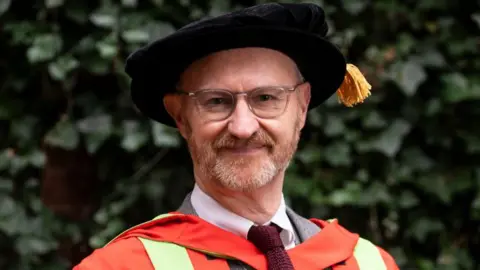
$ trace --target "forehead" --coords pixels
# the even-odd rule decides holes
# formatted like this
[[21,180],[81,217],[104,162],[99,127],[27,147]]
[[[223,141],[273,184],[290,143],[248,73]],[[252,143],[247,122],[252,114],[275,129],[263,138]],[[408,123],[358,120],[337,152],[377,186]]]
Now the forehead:
[[294,61],[284,54],[274,50],[262,48],[242,48],[222,51],[209,55],[192,63],[184,72],[181,77],[179,85],[183,89],[190,89],[221,88],[233,90],[245,90],[262,86],[287,85],[292,85],[298,83],[298,72]]

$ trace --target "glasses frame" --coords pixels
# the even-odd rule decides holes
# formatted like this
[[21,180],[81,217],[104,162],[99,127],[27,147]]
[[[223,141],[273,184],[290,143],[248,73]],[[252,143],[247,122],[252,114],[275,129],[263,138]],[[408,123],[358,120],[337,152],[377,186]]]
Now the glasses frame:
[[[290,94],[297,90],[301,86],[307,82],[303,81],[298,83],[293,86],[288,87],[284,86],[267,86],[259,87],[245,91],[237,92],[233,92],[229,90],[225,89],[203,89],[196,91],[192,92],[178,89],[175,91],[179,94],[185,95],[191,98],[195,101],[195,107],[200,114],[202,111],[199,107],[196,96],[202,93],[210,92],[215,91],[219,91],[230,95],[233,100],[233,104],[231,109],[229,113],[225,117],[217,119],[211,121],[222,121],[229,118],[235,110],[237,106],[238,100],[238,96],[245,96],[246,101],[249,109],[254,115],[262,119],[271,119],[276,118],[282,115],[285,111],[290,101]],[[250,96],[257,91],[268,88],[269,89],[274,88],[280,90],[285,91],[287,95],[287,100],[284,107],[281,112],[271,117],[263,117],[259,116],[251,106],[250,101]]]

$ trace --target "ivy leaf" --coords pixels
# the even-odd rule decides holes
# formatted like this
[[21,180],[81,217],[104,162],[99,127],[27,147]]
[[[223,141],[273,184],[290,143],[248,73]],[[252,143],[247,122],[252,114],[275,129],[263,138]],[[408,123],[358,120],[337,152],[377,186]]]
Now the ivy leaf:
[[425,191],[437,197],[442,203],[447,204],[451,202],[452,198],[452,194],[454,191],[448,186],[448,182],[444,175],[440,175],[438,174],[424,174],[420,176],[416,184],[420,186]]
[[61,120],[48,132],[45,138],[45,142],[53,146],[56,146],[68,150],[72,150],[76,149],[79,144],[80,138],[79,134],[77,130],[71,121],[67,120]]
[[442,76],[442,80],[445,85],[442,92],[442,95],[445,101],[453,103],[457,103],[463,101],[473,99],[480,99],[480,80],[472,78],[470,80],[464,75],[460,73],[453,73]]
[[148,141],[148,137],[147,133],[143,130],[139,123],[135,121],[126,121],[123,123],[124,129],[124,136],[121,143],[122,148],[129,152],[133,152],[138,150],[141,147]]
[[345,188],[341,189],[338,189],[331,193],[329,197],[329,202],[334,206],[339,206],[353,204],[361,197],[362,189],[361,185],[357,182],[350,182],[346,184]]
[[32,46],[28,48],[27,53],[27,57],[30,63],[36,63],[51,60],[61,51],[63,44],[62,38],[57,34],[50,33],[46,34],[42,34],[35,36]]
[[149,41],[150,37],[149,33],[146,31],[142,29],[130,29],[132,30],[127,30],[122,33],[122,37],[126,42],[131,43],[143,43]]
[[14,155],[11,159],[11,161],[9,169],[10,174],[13,176],[17,175],[20,172],[28,166],[29,162],[28,158],[22,155]]
[[479,153],[480,153],[480,139],[478,135],[478,133],[470,133],[463,131],[458,131],[458,136],[464,140],[466,147],[467,152],[472,154]]
[[[396,49],[398,55],[407,55],[416,47],[418,43],[415,39],[411,34],[404,33],[400,34],[399,33]],[[400,67],[406,63],[399,62]],[[399,7],[394,7],[397,8]]]
[[111,29],[112,28],[116,25],[117,21],[117,15],[118,11],[116,7],[107,5],[106,5],[102,7],[93,12],[90,16],[90,21],[95,25],[99,27]]
[[314,127],[318,128],[322,126],[323,121],[322,116],[320,113],[318,113],[316,109],[310,109],[312,110],[308,111],[307,119],[308,123]]
[[155,6],[159,7],[163,6],[164,2],[164,0],[150,0]]
[[167,128],[162,124],[155,122],[152,121],[152,131],[153,141],[156,146],[161,147],[178,147],[180,144],[180,137],[179,139],[178,133],[174,133],[171,129]]
[[378,111],[371,111],[361,120],[363,120],[362,122],[364,127],[369,128],[375,129],[376,128],[382,128],[386,126],[387,125],[387,121],[380,115]]
[[224,14],[230,10],[230,5],[228,1],[218,0],[211,0],[211,8],[209,12],[208,11],[208,16],[219,16]]
[[45,159],[46,160],[44,152],[42,152],[38,150],[35,150],[27,156],[28,159],[30,164],[35,167],[40,168],[42,168],[45,163]]
[[[6,195],[7,196],[1,196],[0,199],[1,204],[0,205],[0,218],[2,219],[10,217],[10,216],[15,214],[17,207],[16,203],[10,196]],[[5,181],[5,179],[2,179],[2,181]]]
[[[12,179],[11,179],[0,177],[0,194],[9,194],[12,192],[13,192],[14,188]],[[0,217],[2,217],[2,216],[1,212],[3,211],[2,206],[0,206]],[[1,198],[1,195],[0,196]],[[1,199],[0,200],[1,202]]]
[[444,225],[438,221],[420,217],[414,221],[413,222],[412,226],[408,229],[408,234],[412,235],[415,239],[423,243],[426,239],[426,237],[430,235],[432,233],[436,233],[441,231],[444,229]]
[[344,0],[343,2],[342,0],[343,6],[351,15],[357,15],[359,14],[367,7],[368,3],[367,1],[363,0],[357,0],[353,1],[349,0]]
[[421,149],[417,148],[409,148],[404,151],[402,151],[402,157],[403,163],[409,167],[409,168],[418,170],[419,171],[427,171],[431,169],[434,165],[435,164],[433,160],[427,156],[425,154]]
[[96,44],[96,40],[91,36],[85,36],[77,42],[75,46],[72,49],[73,52],[81,54],[86,54],[95,50]]
[[472,203],[471,208],[471,210],[472,216],[478,220],[480,220],[480,191],[479,191],[476,197]]
[[138,4],[138,0],[123,0],[121,1],[123,6],[128,7],[136,7]]
[[409,191],[405,190],[403,192],[402,190],[400,197],[397,201],[397,202],[401,208],[406,209],[408,209],[416,206],[419,204],[419,200],[416,195]]
[[3,149],[0,153],[0,170],[4,170],[8,168],[10,165],[11,164],[12,150],[7,148],[8,149]]
[[71,1],[69,2],[69,6],[70,7],[65,10],[65,15],[72,20],[77,23],[82,25],[86,24],[89,20],[89,13],[87,8],[83,1]]
[[346,128],[344,124],[343,119],[337,115],[333,114],[331,114],[327,116],[324,126],[324,131],[327,136],[333,137],[337,136],[342,133],[343,133]]
[[103,225],[108,223],[108,221],[110,218],[106,208],[101,208],[94,214],[93,219],[96,223],[101,224]]
[[92,58],[88,59],[83,62],[83,66],[84,64],[88,70],[94,74],[99,75],[103,75],[109,72],[110,68],[110,63],[108,59],[104,59],[100,58],[96,57],[98,58]]
[[45,0],[45,6],[50,9],[57,8],[63,5],[64,4],[64,0]]
[[23,232],[28,224],[27,217],[24,208],[20,205],[12,198],[8,196],[0,196],[0,231],[10,236]]
[[112,119],[111,115],[105,114],[99,114],[97,115],[93,115],[80,120],[77,122],[77,126],[80,132],[87,134],[98,133],[102,134],[109,135],[111,134],[113,130],[113,126]]
[[399,151],[403,141],[403,139],[409,132],[411,128],[411,124],[403,119],[396,119],[385,131],[366,142],[361,142],[357,143],[358,150],[364,152],[364,151],[373,150],[379,151],[389,157],[394,157]]
[[108,36],[102,40],[96,43],[96,48],[99,52],[102,58],[105,59],[109,60],[114,58],[117,54],[118,49],[117,48],[117,41],[115,37],[116,36],[110,35]]
[[475,13],[471,15],[471,19],[476,23],[479,28],[480,28],[480,13]]
[[445,67],[447,63],[443,55],[437,50],[432,49],[425,52],[424,53],[414,57],[412,57],[413,61],[418,63],[424,66],[434,67],[438,68],[443,67]]
[[97,152],[97,151],[104,143],[108,138],[108,136],[106,136],[99,134],[89,134],[85,136],[85,146],[88,153],[92,154]]
[[341,141],[337,141],[336,143],[330,144],[325,148],[324,153],[325,159],[333,166],[346,166],[350,165],[352,161],[351,158],[351,151],[350,146],[346,143]]
[[436,115],[440,113],[442,109],[442,104],[439,98],[431,98],[427,103],[425,107],[425,115],[428,116],[432,116]]
[[374,205],[378,203],[382,203],[389,204],[392,200],[390,193],[388,191],[386,186],[378,182],[373,182],[370,186],[363,190],[362,194],[361,194],[357,200],[358,205],[369,206]]
[[145,31],[147,31],[150,38],[151,39],[157,39],[165,37],[169,35],[175,31],[175,27],[169,23],[164,22],[152,21],[145,26]]
[[8,32],[11,36],[10,44],[14,45],[32,45],[34,38],[37,34],[37,27],[34,23],[30,22],[23,21],[21,22],[17,22],[5,23],[4,29],[7,34]]
[[0,0],[0,15],[1,15],[8,11],[9,8],[11,4],[11,0]]
[[16,250],[23,256],[42,255],[55,248],[56,246],[55,242],[52,243],[49,239],[43,239],[33,236],[28,235],[22,236],[16,240],[15,245]]
[[306,164],[315,164],[321,160],[322,156],[322,150],[317,147],[308,147],[308,146],[298,150],[295,156],[296,156],[297,159]]
[[84,133],[86,135],[85,138],[87,151],[90,153],[95,153],[110,136],[113,132],[113,126],[112,119],[111,115],[104,114],[100,114],[87,117],[77,122],[77,126],[80,132]]
[[89,243],[92,247],[97,248],[98,248],[104,245],[111,239],[116,235],[117,235],[123,230],[124,230],[125,225],[124,224],[121,220],[117,219],[111,219],[105,227],[106,228],[98,232],[89,239]]
[[391,74],[392,79],[396,82],[407,96],[413,96],[416,92],[421,83],[422,83],[426,80],[427,76],[423,67],[415,61],[411,60],[404,63],[399,63],[393,66],[393,70]]
[[39,127],[38,126],[39,119],[33,116],[29,115],[25,115],[24,117],[15,119],[15,121],[12,121],[11,129],[11,133],[17,138],[17,145],[22,146],[27,146],[28,144],[32,139],[35,135],[35,129]]
[[329,197],[329,202],[334,206],[341,206],[350,204],[356,200],[351,196],[351,194],[350,193],[344,190],[336,190],[338,191],[334,191]]
[[72,56],[64,56],[59,58],[54,62],[49,63],[48,68],[49,73],[52,77],[53,79],[62,81],[66,79],[67,74],[79,66],[79,62]]

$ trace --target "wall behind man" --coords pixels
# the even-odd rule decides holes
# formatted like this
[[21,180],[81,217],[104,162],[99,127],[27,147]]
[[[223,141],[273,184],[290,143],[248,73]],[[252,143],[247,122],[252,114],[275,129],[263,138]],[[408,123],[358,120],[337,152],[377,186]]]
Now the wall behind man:
[[[164,36],[183,24],[206,15],[220,14],[255,1],[160,0],[84,1],[63,0],[21,1],[2,0],[0,4],[1,35],[0,80],[0,269],[66,269],[128,227],[147,220],[160,213],[175,209],[192,186],[190,160],[184,144],[175,131],[145,119],[131,104],[128,91],[128,80],[122,70],[126,56],[136,48],[157,37]],[[373,96],[364,104],[354,109],[343,108],[334,98],[310,114],[299,150],[287,176],[285,193],[291,206],[303,215],[326,219],[336,217],[345,227],[366,237],[390,251],[403,269],[480,269],[476,257],[480,248],[480,124],[480,80],[478,73],[480,66],[480,3],[473,1],[405,1],[330,0],[317,2],[325,7],[331,27],[330,38],[345,52],[349,60],[360,67],[373,85]]]

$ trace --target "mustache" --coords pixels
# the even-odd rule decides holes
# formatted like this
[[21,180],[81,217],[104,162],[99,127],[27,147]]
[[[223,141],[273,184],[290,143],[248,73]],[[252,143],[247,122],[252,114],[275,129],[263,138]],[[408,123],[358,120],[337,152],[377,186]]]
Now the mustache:
[[272,147],[274,144],[274,140],[264,132],[257,132],[247,139],[239,139],[232,136],[228,134],[225,134],[218,139],[219,140],[214,141],[213,146],[214,149],[229,148],[234,148],[250,146],[254,145],[255,146],[263,146]]

